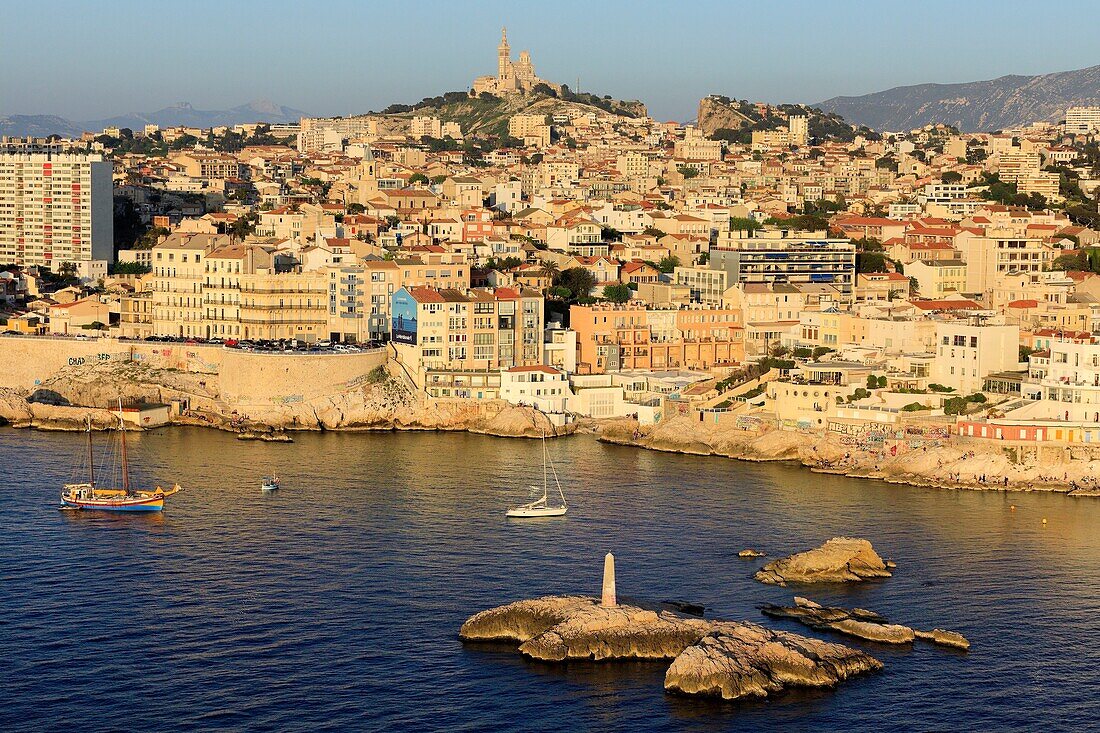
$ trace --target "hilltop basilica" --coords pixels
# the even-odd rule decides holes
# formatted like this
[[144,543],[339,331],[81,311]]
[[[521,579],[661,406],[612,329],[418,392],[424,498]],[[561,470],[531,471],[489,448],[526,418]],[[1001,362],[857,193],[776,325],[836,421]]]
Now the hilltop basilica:
[[545,84],[560,93],[561,86],[536,77],[529,52],[525,50],[520,53],[518,61],[512,62],[507,37],[506,28],[502,28],[502,36],[498,51],[498,71],[496,76],[484,76],[476,78],[472,85],[474,95],[486,92],[498,95],[521,93],[528,93],[538,84]]

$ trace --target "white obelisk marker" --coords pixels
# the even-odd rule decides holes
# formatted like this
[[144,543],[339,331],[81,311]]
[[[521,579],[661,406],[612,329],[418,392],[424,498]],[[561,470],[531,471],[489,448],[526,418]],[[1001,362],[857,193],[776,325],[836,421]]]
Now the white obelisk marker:
[[608,552],[605,557],[603,578],[602,597],[601,606],[608,608],[616,607],[617,603],[616,594],[615,572],[614,555]]

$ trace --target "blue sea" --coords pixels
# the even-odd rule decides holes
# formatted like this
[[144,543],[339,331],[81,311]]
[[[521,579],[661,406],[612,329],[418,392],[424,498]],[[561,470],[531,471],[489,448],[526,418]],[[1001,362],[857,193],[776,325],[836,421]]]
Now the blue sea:
[[[83,449],[83,435],[0,429],[0,651],[0,731],[971,731],[1100,731],[1100,500],[1038,494],[929,490],[816,474],[797,467],[655,453],[604,445],[584,436],[555,440],[549,445],[571,505],[567,518],[527,522],[504,519],[505,508],[525,501],[528,485],[541,480],[541,448],[536,442],[444,433],[305,434],[290,445],[242,442],[213,430],[165,429],[132,436],[134,479],[143,486],[179,481],[185,488],[159,516],[59,512],[57,496]],[[825,634],[825,638],[865,649],[886,663],[883,671],[826,690],[790,692],[765,701],[736,704],[671,696],[662,691],[665,663],[579,663],[557,666],[528,661],[506,646],[465,646],[456,639],[459,625],[476,610],[551,593],[599,593],[603,555],[615,552],[619,595],[645,601],[684,600],[704,604],[710,617],[745,619],[816,636],[796,623],[764,619],[759,604],[789,602],[796,592],[825,604],[866,607],[908,626],[957,630],[973,642],[967,654],[919,643],[910,648],[887,647]],[[787,589],[758,584],[750,575],[764,560],[739,560],[738,551],[752,546],[775,556],[804,550],[838,534],[864,537],[898,565],[893,578],[862,584]],[[275,469],[284,481],[278,493],[260,495],[260,477]]]

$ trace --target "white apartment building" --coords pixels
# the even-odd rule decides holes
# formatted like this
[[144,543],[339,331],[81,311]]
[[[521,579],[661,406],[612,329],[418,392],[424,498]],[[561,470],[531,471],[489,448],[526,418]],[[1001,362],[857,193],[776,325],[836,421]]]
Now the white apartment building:
[[701,131],[692,126],[685,128],[685,136],[683,140],[674,143],[674,157],[678,159],[695,160],[722,160],[722,141],[707,139]]
[[526,145],[533,145],[537,147],[549,147],[551,140],[551,128],[546,123],[544,115],[526,114],[518,114],[509,118],[508,129],[509,136],[523,140]]
[[1092,132],[1100,131],[1100,107],[1072,107],[1066,110],[1065,132],[1071,134],[1088,134]]
[[936,358],[933,364],[931,378],[932,382],[955,388],[959,394],[969,394],[983,389],[984,378],[989,374],[1015,369],[1019,362],[1019,348],[1020,338],[1019,327],[1015,325],[982,324],[977,321],[960,320],[936,323]]
[[442,124],[439,118],[430,116],[414,116],[410,125],[410,135],[415,138],[420,138],[426,136],[437,138],[442,138]]
[[806,145],[809,139],[808,124],[808,117],[804,115],[792,115],[788,119],[789,144],[801,147]]
[[59,153],[14,153],[0,153],[0,264],[33,265],[46,266],[56,270],[65,262],[79,263],[94,260],[113,261],[113,212],[112,163],[95,154]]
[[1044,271],[1055,258],[1055,250],[1038,238],[1024,238],[1007,231],[989,230],[984,237],[965,232],[956,237],[956,246],[966,264],[966,293],[985,293],[996,285],[1000,278],[1013,273],[1038,273]]
[[1033,417],[1039,417],[1100,422],[1100,343],[1055,342],[1050,344],[1049,353],[1039,352],[1032,355],[1028,375],[1021,387],[1021,396],[1041,401],[1042,405]]

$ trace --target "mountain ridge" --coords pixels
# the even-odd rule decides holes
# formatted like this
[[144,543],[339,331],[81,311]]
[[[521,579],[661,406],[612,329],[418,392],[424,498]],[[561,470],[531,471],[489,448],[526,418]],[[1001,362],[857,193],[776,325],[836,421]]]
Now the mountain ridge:
[[1012,74],[987,80],[958,83],[928,83],[895,87],[863,95],[834,97],[812,105],[841,115],[850,122],[869,126],[877,130],[904,131],[938,123],[953,125],[966,132],[987,132],[1043,121],[1060,121],[1067,107],[1100,105],[1100,64],[1084,68],[1031,76]]
[[270,123],[293,123],[308,114],[303,111],[261,99],[223,110],[198,110],[190,102],[179,102],[154,112],[131,112],[103,119],[87,121],[72,121],[58,115],[11,115],[0,118],[0,135],[42,137],[56,134],[66,137],[77,137],[84,131],[97,132],[107,127],[122,127],[139,130],[147,124],[155,124],[161,127],[188,126],[204,128],[261,122]]

